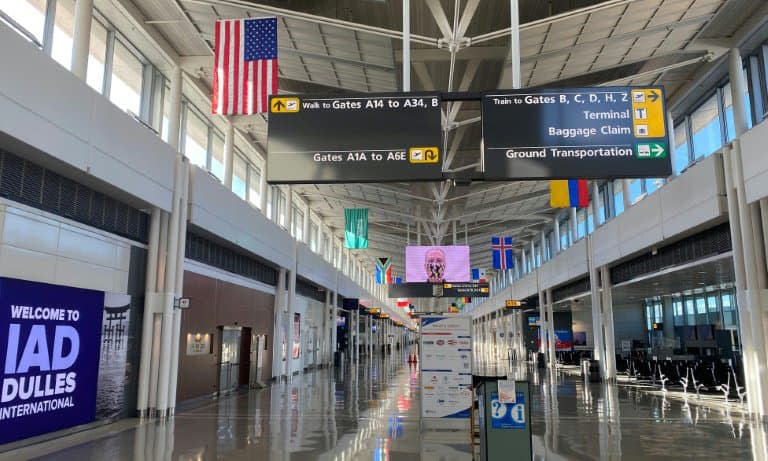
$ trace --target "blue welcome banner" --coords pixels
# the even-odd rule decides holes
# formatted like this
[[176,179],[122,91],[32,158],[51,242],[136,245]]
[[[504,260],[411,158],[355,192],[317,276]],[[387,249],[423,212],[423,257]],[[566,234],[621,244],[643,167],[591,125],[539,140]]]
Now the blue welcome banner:
[[95,419],[95,414],[104,292],[0,277],[0,444],[90,422]]

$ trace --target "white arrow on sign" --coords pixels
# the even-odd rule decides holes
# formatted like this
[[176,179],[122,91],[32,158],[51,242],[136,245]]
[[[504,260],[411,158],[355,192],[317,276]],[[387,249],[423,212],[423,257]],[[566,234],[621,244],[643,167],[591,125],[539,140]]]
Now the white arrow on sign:
[[651,149],[653,153],[654,153],[656,158],[662,156],[665,150],[662,146],[658,144],[654,144],[652,149]]

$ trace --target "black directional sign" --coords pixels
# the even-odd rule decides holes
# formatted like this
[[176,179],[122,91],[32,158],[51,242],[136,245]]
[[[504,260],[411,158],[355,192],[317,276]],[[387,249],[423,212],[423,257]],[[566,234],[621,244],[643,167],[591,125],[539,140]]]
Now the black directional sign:
[[416,282],[407,283],[393,284],[389,285],[388,298],[445,298],[468,297],[489,297],[489,283],[466,282],[454,283],[450,282],[442,283]]
[[485,180],[526,179],[571,179],[665,177],[671,174],[671,161],[664,93],[662,87],[597,87],[591,88],[512,90],[484,96],[482,102]]
[[336,97],[329,95],[271,96],[268,129],[268,183],[319,183],[417,181],[438,181],[442,179],[442,138],[440,97],[438,93],[395,93],[391,94],[363,94],[352,96]]

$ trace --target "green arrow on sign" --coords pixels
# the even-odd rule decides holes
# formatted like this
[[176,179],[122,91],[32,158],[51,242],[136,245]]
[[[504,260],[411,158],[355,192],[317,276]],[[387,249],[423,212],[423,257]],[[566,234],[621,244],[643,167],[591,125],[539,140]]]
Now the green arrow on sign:
[[637,158],[642,159],[649,159],[666,158],[667,154],[667,150],[666,143],[637,143],[635,150],[635,154]]

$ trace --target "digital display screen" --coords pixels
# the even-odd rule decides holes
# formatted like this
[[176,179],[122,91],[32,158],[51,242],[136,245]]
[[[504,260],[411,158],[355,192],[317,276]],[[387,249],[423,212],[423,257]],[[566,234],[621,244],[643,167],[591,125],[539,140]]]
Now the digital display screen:
[[528,325],[531,326],[540,326],[540,317],[538,316],[529,316],[528,319]]
[[406,246],[406,282],[429,282],[433,283],[450,282],[470,282],[470,269],[469,246]]

